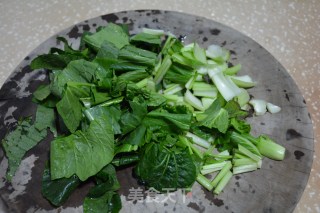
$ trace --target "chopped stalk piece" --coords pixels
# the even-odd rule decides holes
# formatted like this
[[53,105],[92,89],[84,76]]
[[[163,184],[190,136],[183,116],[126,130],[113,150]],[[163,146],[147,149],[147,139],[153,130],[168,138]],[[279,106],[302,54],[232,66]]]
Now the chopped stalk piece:
[[246,75],[242,76],[230,76],[231,80],[238,86],[242,88],[250,88],[256,85],[255,81],[254,83],[250,76]]
[[146,89],[148,89],[150,91],[155,92],[156,90],[156,86],[154,80],[151,78],[149,78],[147,82]]
[[245,89],[241,88],[241,92],[237,97],[237,101],[241,108],[242,107],[243,107],[248,104],[248,103],[250,99],[249,93]]
[[276,160],[283,160],[285,156],[285,148],[271,140],[269,137],[263,135],[259,137],[259,141],[257,145],[257,147],[261,153],[263,155],[271,159]]
[[148,82],[148,78],[146,78],[142,80],[135,84],[139,87],[140,88],[146,87],[146,86]]
[[261,157],[255,154],[254,154],[244,147],[239,144],[238,143],[239,150],[241,153],[249,157],[255,161],[257,162],[261,160]]
[[193,87],[193,83],[194,84],[196,79],[198,75],[196,72],[195,75],[192,76],[188,81],[185,86],[187,90],[188,89],[191,89]]
[[[201,75],[197,75],[196,79],[194,80],[197,81],[203,81],[203,76]],[[199,74],[199,73],[198,72],[198,74]]]
[[214,101],[216,99],[204,97],[201,99],[204,109],[208,109]]
[[249,111],[250,107],[249,104],[246,104],[242,106],[241,109],[241,110],[248,111]]
[[221,180],[218,184],[214,190],[214,194],[220,194],[231,179],[233,174],[232,173],[231,171],[228,171]]
[[197,70],[198,73],[204,75],[208,73],[208,69],[207,66],[200,66]]
[[176,93],[184,89],[181,85],[177,84],[174,84],[172,85],[162,92],[167,95],[171,95]]
[[193,92],[194,95],[200,97],[204,97],[214,99],[216,98],[218,94],[217,93],[215,90],[209,91],[201,91],[197,90]]
[[213,90],[213,91],[217,92],[217,91],[216,87],[210,84],[203,82],[194,82],[192,86],[192,89],[195,91],[209,91]]
[[258,168],[257,164],[248,164],[250,165],[245,165],[234,167],[233,168],[233,173],[234,175],[237,174],[248,172],[254,171],[258,169]]
[[167,55],[163,60],[162,64],[161,65],[158,70],[155,71],[155,75],[154,80],[155,84],[159,84],[166,73],[169,69],[172,64],[172,62],[169,55]]
[[237,159],[244,159],[249,158],[247,156],[240,153],[241,152],[237,152],[234,154],[234,158]]
[[257,99],[253,99],[249,101],[249,105],[250,103],[254,108],[255,114],[258,115],[264,115],[266,113],[267,109],[266,101]]
[[206,64],[207,63],[206,54],[205,50],[200,47],[197,43],[194,43],[193,56],[194,54],[195,59],[204,64]]
[[230,100],[241,93],[241,91],[239,87],[232,82],[228,76],[224,76],[223,71],[224,67],[222,66],[217,66],[216,68],[212,69],[209,70],[208,73],[210,77],[221,94],[226,101],[228,101]]
[[186,133],[186,137],[187,137],[191,138],[194,143],[200,146],[205,148],[209,148],[210,147],[210,143],[204,139],[192,133],[188,132]]
[[239,166],[250,164],[255,163],[257,162],[249,158],[242,158],[240,159],[233,159],[232,162],[235,167],[238,166]]
[[204,108],[201,101],[196,97],[188,90],[187,90],[184,96],[184,100],[189,104],[195,108],[201,111],[205,110],[204,109]]
[[238,73],[238,70],[239,72],[241,68],[241,64],[237,64],[239,65],[236,65],[232,67],[227,68],[224,72],[225,74],[230,75],[234,75]]
[[280,112],[281,110],[281,108],[280,107],[275,105],[271,103],[267,103],[267,108],[269,112],[273,114],[276,113]]
[[169,101],[177,102],[182,103],[183,101],[183,97],[176,95],[166,94],[162,95]]
[[181,52],[192,51],[193,51],[194,45],[194,43],[190,43],[190,44],[184,46],[181,50]]
[[228,172],[232,167],[232,165],[230,161],[228,161],[224,166],[220,172],[218,174],[213,180],[211,183],[212,186],[215,187],[217,186],[220,181]]
[[204,170],[219,168],[220,168],[219,170],[223,168],[227,162],[228,161],[225,161],[216,163],[205,165],[201,168]]
[[190,146],[194,154],[200,158],[201,159],[203,159],[203,155],[200,151],[200,150],[195,147],[195,146],[191,144]]
[[229,59],[230,55],[229,51],[217,45],[211,45],[207,48],[206,52],[206,56],[213,59],[214,60],[218,62],[228,61],[227,60]]
[[142,31],[144,33],[150,34],[153,35],[157,35],[161,36],[164,35],[164,30],[154,29],[147,28],[143,28]]
[[200,174],[198,174],[197,179],[196,177],[197,182],[205,188],[210,191],[212,191],[213,187],[211,184],[211,182],[204,176]]

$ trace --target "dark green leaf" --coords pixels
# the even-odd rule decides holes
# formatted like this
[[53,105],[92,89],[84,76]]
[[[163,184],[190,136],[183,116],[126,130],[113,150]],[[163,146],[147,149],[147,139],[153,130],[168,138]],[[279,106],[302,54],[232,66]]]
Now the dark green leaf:
[[71,132],[75,132],[79,125],[82,118],[82,106],[79,100],[79,98],[74,95],[70,89],[67,89],[63,97],[57,104],[57,110],[61,117],[62,117],[65,124],[69,130]]
[[191,156],[187,150],[183,150],[178,152],[171,151],[157,144],[153,143],[148,145],[135,169],[135,172],[139,178],[141,180],[146,183],[147,186],[152,187],[160,191],[164,191],[168,188],[173,188],[173,189],[190,187],[194,182],[196,178],[196,168],[194,164]]
[[76,60],[69,63],[67,67],[63,70],[61,71],[57,71],[53,72],[53,80],[51,86],[51,90],[53,94],[59,97],[61,97],[64,90],[66,84],[70,82],[85,83],[89,83],[93,81],[96,74],[97,73],[102,74],[100,73],[106,72],[99,64],[91,62],[84,60],[80,59],[82,60]]
[[42,195],[54,205],[57,206],[61,206],[69,197],[74,190],[79,186],[80,182],[79,178],[78,177],[74,175],[69,178],[63,178],[55,180],[51,180],[51,174],[49,169],[47,165],[46,167],[43,174],[42,181],[42,190],[41,188]]
[[43,69],[41,68],[52,70],[60,70],[65,68],[68,64],[69,62],[82,58],[79,56],[71,55],[67,55],[49,54],[42,54],[44,55],[40,55],[31,61],[31,69]]
[[138,126],[138,127],[128,134],[128,135],[123,141],[123,142],[128,144],[141,146],[145,144],[146,140],[145,139],[145,135],[147,130],[145,126],[142,124]]
[[112,23],[108,23],[108,25],[97,32],[91,35],[85,35],[83,39],[85,43],[91,46],[97,50],[101,48],[102,44],[106,42],[107,41],[111,43],[116,47],[120,49],[124,46],[129,44],[129,37],[122,27]]
[[75,174],[83,181],[96,174],[105,166],[112,161],[114,153],[114,134],[112,130],[112,127],[108,118],[102,117],[100,119],[92,121],[88,130],[86,131],[78,131],[70,135],[71,136],[57,138],[52,141],[51,146],[50,158],[52,179],[64,178],[68,178]]
[[83,206],[84,213],[115,213],[119,212],[122,207],[121,202],[120,196],[116,193],[112,191],[107,191],[103,196],[96,198],[94,198],[86,197],[84,201]]
[[166,73],[164,77],[164,79],[168,80],[174,83],[182,84],[186,84],[191,77],[193,76],[194,72],[194,70],[189,68],[180,66],[176,64],[173,64],[170,68]]
[[120,122],[121,124],[122,133],[125,134],[131,131],[141,124],[141,123],[143,119],[147,113],[147,107],[145,103],[139,103],[134,101],[130,101],[129,103],[132,110],[132,112],[127,112],[122,115],[121,118]]
[[120,188],[120,184],[117,179],[115,167],[110,164],[109,164],[103,168],[96,176],[96,180],[97,184],[104,183],[108,182],[111,187],[111,188],[107,190],[117,190]]
[[59,41],[62,41],[64,44],[64,51],[61,51],[63,52],[59,54],[69,54],[84,57],[82,58],[87,58],[88,54],[88,49],[81,50],[83,51],[73,49],[68,43],[67,39],[66,39],[63,37],[57,37],[58,42]]
[[110,42],[106,41],[104,41],[104,42],[101,46],[101,47],[98,52],[96,58],[102,58],[117,59],[119,54],[119,50],[115,45]]
[[117,106],[110,106],[106,107],[102,106],[96,106],[89,109],[85,110],[85,114],[88,118],[89,116],[89,120],[94,120],[102,118],[100,117],[104,117],[108,118],[111,123],[114,134],[121,134],[121,131],[119,123],[121,114],[120,108]]
[[36,115],[36,119],[34,124],[35,128],[39,131],[45,130],[45,129],[49,128],[52,133],[53,133],[56,138],[57,134],[57,133],[55,121],[55,116],[54,109],[45,107],[46,106],[38,105]]
[[40,85],[37,89],[33,94],[34,98],[35,98],[39,101],[43,101],[45,99],[49,96],[51,92],[50,87],[50,85]]
[[31,119],[27,119],[20,122],[14,131],[10,132],[2,141],[2,145],[6,153],[7,159],[8,157],[9,169],[6,176],[10,182],[19,166],[20,163],[26,152],[38,144],[41,140],[45,138],[47,134],[47,130],[43,129],[42,131],[38,131],[35,126],[31,124]]

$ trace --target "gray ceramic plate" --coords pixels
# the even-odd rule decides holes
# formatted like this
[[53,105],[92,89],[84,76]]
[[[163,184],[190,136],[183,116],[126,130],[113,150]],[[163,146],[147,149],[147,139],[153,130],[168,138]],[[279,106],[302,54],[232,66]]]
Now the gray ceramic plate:
[[[295,83],[278,61],[267,52],[264,48],[248,37],[230,28],[213,21],[204,18],[175,12],[152,10],[145,10],[141,11],[127,11],[106,15],[82,22],[65,30],[50,38],[28,55],[19,65],[5,83],[0,91],[0,138],[3,138],[7,131],[13,128],[20,117],[27,116],[35,112],[35,106],[31,101],[32,93],[38,85],[47,81],[46,71],[31,71],[28,65],[33,58],[39,54],[48,52],[51,46],[61,47],[61,44],[56,42],[56,36],[65,36],[74,47],[79,45],[80,36],[84,30],[94,32],[98,26],[103,26],[110,22],[129,24],[130,32],[137,33],[143,27],[163,29],[179,36],[186,36],[185,43],[196,41],[205,46],[212,44],[217,44],[223,46],[231,51],[231,60],[233,64],[241,63],[243,67],[241,73],[250,75],[259,84],[249,92],[255,97],[266,100],[282,107],[281,113],[273,115],[269,114],[248,119],[252,124],[254,134],[264,133],[269,135],[287,148],[285,159],[280,162],[264,159],[262,168],[258,171],[234,176],[222,194],[215,197],[195,183],[192,192],[185,197],[179,192],[172,194],[170,198],[166,195],[159,195],[156,200],[143,200],[143,202],[128,202],[129,189],[135,189],[139,187],[132,176],[131,169],[123,170],[118,173],[122,187],[120,191],[123,202],[123,212],[254,212],[292,212],[300,198],[308,180],[313,158],[313,134],[311,121],[304,100]],[[0,148],[0,211],[9,212],[57,212],[41,195],[40,189],[41,177],[45,162],[48,157],[48,144],[52,138],[49,137],[36,148],[28,152],[11,184],[4,179],[7,166],[7,160]],[[89,186],[84,184],[80,189],[76,191],[58,212],[78,212],[82,210],[81,204]]]

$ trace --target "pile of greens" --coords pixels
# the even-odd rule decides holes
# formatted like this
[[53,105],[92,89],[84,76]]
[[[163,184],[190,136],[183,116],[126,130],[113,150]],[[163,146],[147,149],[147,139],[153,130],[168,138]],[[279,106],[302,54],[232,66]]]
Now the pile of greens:
[[[9,161],[8,180],[12,178],[26,152],[47,136],[47,128],[55,135],[50,144],[50,158],[43,174],[42,187],[43,196],[56,206],[61,206],[81,183],[90,179],[95,181],[95,185],[89,192],[83,203],[84,212],[99,212],[103,209],[108,212],[118,212],[121,208],[121,201],[117,191],[121,187],[116,176],[116,170],[125,166],[134,166],[134,172],[138,179],[148,187],[152,187],[159,191],[169,188],[189,188],[197,181],[207,189],[217,194],[221,192],[233,175],[256,170],[261,167],[263,156],[278,160],[283,160],[285,149],[265,135],[255,137],[250,134],[250,125],[245,121],[249,107],[249,93],[244,89],[256,85],[249,76],[235,76],[242,66],[228,66],[229,51],[213,44],[205,50],[196,43],[185,45],[173,35],[159,30],[143,29],[141,33],[130,36],[126,26],[109,23],[106,27],[99,28],[96,33],[83,33],[79,50],[73,49],[64,38],[58,37],[59,41],[64,43],[64,49],[52,48],[48,54],[40,55],[31,62],[31,69],[48,69],[50,83],[39,87],[34,94],[33,101],[38,104],[35,119],[27,118],[19,122],[17,128],[6,136],[2,143]],[[206,174],[218,174],[211,180],[207,179]]]

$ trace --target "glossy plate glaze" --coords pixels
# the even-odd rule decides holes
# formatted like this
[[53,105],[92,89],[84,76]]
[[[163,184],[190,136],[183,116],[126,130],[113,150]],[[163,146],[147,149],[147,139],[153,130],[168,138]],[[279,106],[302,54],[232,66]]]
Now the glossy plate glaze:
[[[56,36],[64,36],[75,47],[79,46],[80,37],[83,31],[95,32],[97,27],[106,25],[110,22],[129,24],[130,34],[139,32],[141,28],[146,27],[166,30],[185,38],[185,43],[196,41],[205,47],[211,44],[217,44],[231,50],[231,62],[235,64],[242,63],[241,74],[248,74],[258,83],[256,87],[250,89],[250,93],[253,97],[266,100],[280,106],[283,110],[276,115],[267,114],[257,117],[250,117],[249,121],[252,125],[253,134],[267,134],[287,148],[285,160],[278,162],[264,158],[262,168],[258,171],[234,176],[223,192],[217,197],[195,184],[191,192],[185,196],[181,190],[173,194],[158,195],[150,199],[146,199],[147,192],[143,187],[138,185],[132,174],[131,168],[119,171],[118,176],[122,187],[120,191],[123,207],[121,212],[137,212],[141,213],[158,212],[292,212],[300,198],[307,182],[311,168],[313,156],[313,133],[311,121],[303,97],[293,80],[280,63],[261,46],[251,39],[231,28],[201,17],[174,12],[153,10],[127,11],[110,14],[84,21],[67,29],[48,39],[26,57],[13,72],[0,91],[0,138],[2,139],[9,130],[13,129],[19,118],[31,115],[35,113],[36,106],[31,102],[32,94],[39,85],[48,82],[46,71],[32,71],[29,66],[32,59],[40,54],[48,52],[51,47],[63,47],[60,43],[56,41]],[[37,146],[27,153],[12,182],[8,183],[5,178],[5,173],[8,165],[7,159],[0,148],[0,212],[82,212],[82,202],[91,184],[85,184],[75,191],[63,207],[56,209],[52,206],[41,196],[41,178],[45,162],[48,158],[48,146],[53,137],[49,136]],[[133,202],[133,192],[141,189],[145,199]]]

